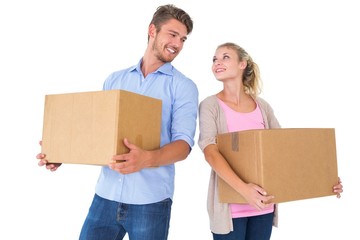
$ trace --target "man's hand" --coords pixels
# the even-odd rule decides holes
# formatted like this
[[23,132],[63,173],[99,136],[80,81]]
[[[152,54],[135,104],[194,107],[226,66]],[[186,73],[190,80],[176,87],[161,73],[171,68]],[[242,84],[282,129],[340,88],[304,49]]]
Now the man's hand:
[[127,138],[125,138],[124,141],[124,145],[130,150],[129,153],[118,155],[113,156],[111,163],[108,165],[112,170],[117,171],[123,174],[127,174],[139,171],[143,169],[143,168],[150,167],[149,163],[151,159],[151,152],[149,151],[144,150],[136,145],[129,142]]

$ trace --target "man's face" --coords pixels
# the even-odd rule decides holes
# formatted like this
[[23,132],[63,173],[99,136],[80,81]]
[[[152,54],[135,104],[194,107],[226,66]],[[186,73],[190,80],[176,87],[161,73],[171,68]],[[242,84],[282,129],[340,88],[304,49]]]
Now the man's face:
[[152,42],[152,49],[155,55],[160,61],[165,62],[170,62],[174,60],[176,56],[180,53],[187,38],[187,31],[186,26],[177,20],[171,19],[166,23],[162,25],[160,31],[158,32],[155,30],[154,38]]

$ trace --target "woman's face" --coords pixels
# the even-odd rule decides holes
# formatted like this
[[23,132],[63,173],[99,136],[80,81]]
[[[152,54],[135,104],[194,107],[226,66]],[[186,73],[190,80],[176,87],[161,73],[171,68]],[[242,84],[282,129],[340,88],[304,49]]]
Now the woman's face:
[[242,79],[242,77],[243,71],[246,66],[247,65],[243,63],[245,62],[240,62],[237,54],[236,51],[231,48],[225,47],[221,47],[217,49],[213,58],[212,71],[216,79],[223,81],[229,79]]

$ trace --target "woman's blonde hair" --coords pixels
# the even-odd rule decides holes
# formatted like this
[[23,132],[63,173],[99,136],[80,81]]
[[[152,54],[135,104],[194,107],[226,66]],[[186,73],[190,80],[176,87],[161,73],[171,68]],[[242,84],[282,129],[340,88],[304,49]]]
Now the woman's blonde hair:
[[236,44],[234,43],[229,42],[221,44],[217,47],[219,48],[224,47],[229,48],[235,50],[238,56],[240,62],[241,61],[245,60],[247,63],[246,69],[245,67],[244,72],[242,79],[243,84],[245,93],[246,93],[255,97],[259,95],[261,93],[262,89],[262,82],[260,76],[260,71],[258,65],[253,61],[251,57],[243,48]]

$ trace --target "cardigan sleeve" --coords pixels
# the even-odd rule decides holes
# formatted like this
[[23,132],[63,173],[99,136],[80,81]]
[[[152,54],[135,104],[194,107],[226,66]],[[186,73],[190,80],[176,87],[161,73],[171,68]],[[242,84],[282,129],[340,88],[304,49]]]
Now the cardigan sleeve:
[[205,147],[211,144],[216,144],[216,138],[217,134],[227,132],[226,119],[223,112],[220,108],[215,95],[213,95],[208,97],[201,102],[199,106],[199,139],[198,144],[202,152],[205,148]]

